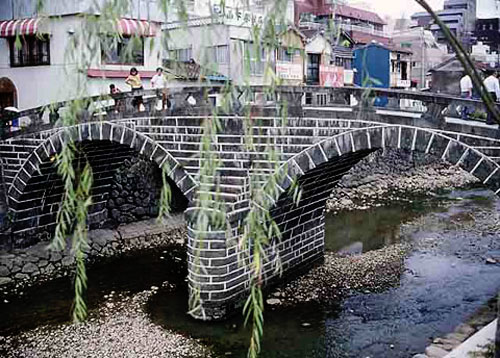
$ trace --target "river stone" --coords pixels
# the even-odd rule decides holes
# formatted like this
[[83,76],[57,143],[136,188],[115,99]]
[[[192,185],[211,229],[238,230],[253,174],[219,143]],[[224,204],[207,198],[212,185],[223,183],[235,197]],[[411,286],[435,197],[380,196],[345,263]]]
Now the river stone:
[[24,273],[33,273],[37,271],[38,271],[38,266],[33,263],[29,262],[23,266],[22,271]]
[[38,267],[42,268],[48,265],[50,263],[46,260],[42,260],[38,263]]
[[455,332],[463,334],[467,336],[468,336],[472,335],[475,331],[476,330],[469,325],[467,324],[460,324],[455,330]]
[[46,247],[41,245],[37,246],[30,250],[30,254],[39,258],[46,259],[50,258],[49,257],[49,253]]
[[274,298],[271,298],[266,300],[266,303],[270,305],[278,305],[282,302],[278,299]]
[[26,274],[21,273],[17,273],[14,277],[15,279],[20,280],[25,280],[30,278],[30,276]]
[[432,346],[427,347],[425,351],[425,354],[430,358],[441,358],[446,356],[449,352],[441,348],[434,345],[430,345]]
[[58,252],[52,252],[50,256],[50,261],[53,262],[57,262],[61,260],[62,259],[62,255]]
[[63,258],[62,261],[63,266],[71,266],[74,262],[74,257],[72,256],[67,256]]
[[424,354],[417,354],[412,357],[413,358],[428,358],[428,356]]
[[43,273],[48,275],[52,274],[55,270],[55,266],[51,263],[44,268],[42,270]]
[[12,282],[12,279],[8,277],[0,277],[0,286],[8,284]]
[[0,277],[4,277],[9,275],[10,273],[10,269],[9,271],[8,267],[4,266],[0,266]]

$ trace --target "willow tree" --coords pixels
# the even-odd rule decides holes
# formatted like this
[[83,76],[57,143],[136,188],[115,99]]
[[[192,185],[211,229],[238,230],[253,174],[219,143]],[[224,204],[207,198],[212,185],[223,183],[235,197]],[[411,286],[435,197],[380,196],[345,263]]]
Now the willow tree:
[[[121,44],[122,36],[115,25],[119,19],[130,11],[130,0],[96,0],[82,16],[84,25],[75,29],[66,49],[67,76],[75,79],[73,88],[78,98],[71,102],[61,119],[63,130],[64,145],[56,160],[57,170],[63,180],[64,188],[63,199],[58,214],[52,249],[62,250],[70,243],[76,261],[73,316],[75,321],[82,321],[88,316],[84,293],[87,282],[84,254],[88,247],[86,220],[88,209],[91,204],[92,168],[88,162],[75,163],[79,148],[74,142],[71,133],[79,121],[79,115],[92,104],[86,98],[89,91],[89,84],[85,76],[86,70],[99,61],[98,57]],[[244,221],[239,247],[241,254],[240,261],[250,267],[251,278],[248,298],[244,306],[245,321],[252,326],[249,350],[249,357],[258,357],[264,330],[264,302],[262,290],[263,263],[267,261],[266,248],[270,245],[275,245],[280,236],[280,231],[270,214],[270,208],[279,195],[274,184],[281,181],[288,169],[281,164],[283,155],[270,139],[262,151],[268,163],[265,169],[271,169],[269,174],[261,174],[258,163],[254,163],[249,181],[250,210]],[[262,66],[266,95],[276,98],[276,91],[281,82],[272,65],[271,58],[279,46],[278,35],[287,25],[286,18],[287,0],[264,1],[268,9],[263,22],[253,24],[250,30],[253,45],[242,49],[245,54],[242,69],[243,76],[237,85],[227,81],[222,90],[223,112],[230,113],[237,103],[234,93],[243,93],[243,98],[249,99],[252,95],[250,76],[252,66]],[[222,163],[214,148],[214,137],[222,130],[218,112],[214,109],[212,114],[204,120],[202,139],[200,145],[200,171],[198,181],[199,189],[195,199],[199,209],[192,220],[197,230],[204,233],[211,227],[227,229],[224,203],[220,200],[216,174]],[[498,122],[498,113],[474,68],[473,64],[461,45],[424,0],[415,0],[427,10],[442,29],[462,64],[473,80],[490,112],[494,113]],[[188,2],[181,0],[157,0],[159,7],[165,22],[174,19],[184,23],[184,28],[188,28]],[[258,132],[248,106],[244,106],[239,112],[243,113],[245,146],[250,151],[258,151],[254,142],[254,133]],[[165,165],[161,168],[163,186],[160,198],[160,219],[168,214],[171,192],[166,175],[170,169]],[[163,55],[172,49],[172,40],[167,30],[156,40],[151,38],[150,47],[160,46]],[[203,307],[199,291],[195,287],[189,301],[189,310],[203,316]],[[282,128],[286,128],[288,113],[286,101],[279,101],[276,109]],[[134,35],[122,53],[125,58],[130,58],[140,39]],[[217,64],[211,62],[207,54],[201,71],[217,71]],[[328,29],[331,38],[340,33],[334,22],[330,22]],[[296,183],[289,194],[296,200],[300,200],[300,191]],[[200,271],[204,269],[198,253],[204,241],[200,239],[196,259]],[[38,14],[43,14],[45,0],[37,0]],[[217,33],[206,31],[204,42],[210,43],[210,36],[217,37]],[[279,256],[274,263],[276,270],[280,270]],[[242,5],[249,6],[248,0],[241,0]],[[224,9],[225,1],[221,0],[220,7]],[[108,100],[108,96],[103,96],[103,101]]]

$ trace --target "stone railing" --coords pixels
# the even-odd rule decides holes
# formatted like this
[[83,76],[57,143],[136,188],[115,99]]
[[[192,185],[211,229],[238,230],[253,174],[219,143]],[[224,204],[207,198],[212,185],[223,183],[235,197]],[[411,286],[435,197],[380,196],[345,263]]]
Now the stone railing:
[[[465,99],[436,93],[386,89],[353,87],[327,88],[315,86],[283,86],[275,88],[269,95],[269,88],[262,86],[236,87],[230,97],[230,109],[220,107],[223,86],[196,86],[170,89],[171,108],[165,111],[157,108],[158,94],[155,90],[145,90],[134,92],[125,92],[113,95],[104,95],[85,98],[80,100],[66,101],[21,111],[11,118],[1,117],[1,123],[8,123],[10,119],[18,119],[18,130],[14,131],[7,125],[0,137],[7,137],[44,130],[63,125],[63,111],[73,111],[78,118],[78,122],[108,119],[178,115],[202,115],[213,114],[214,110],[227,115],[245,113],[245,108],[261,109],[266,108],[277,108],[277,104],[286,102],[290,116],[302,116],[304,109],[312,107],[351,107],[355,109],[368,110],[375,108],[408,112],[420,113],[422,118],[438,124],[443,123],[446,116],[460,117],[461,109],[467,106],[474,120],[484,120],[487,111],[482,101]],[[143,105],[139,110],[133,100],[138,96],[143,97]]]

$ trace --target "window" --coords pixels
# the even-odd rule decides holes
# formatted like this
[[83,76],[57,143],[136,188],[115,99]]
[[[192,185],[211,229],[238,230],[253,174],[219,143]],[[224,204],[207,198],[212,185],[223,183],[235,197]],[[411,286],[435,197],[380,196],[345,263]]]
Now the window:
[[256,47],[254,43],[249,42],[245,42],[244,45],[245,46],[244,51],[244,59],[245,63],[249,58],[250,72],[251,75],[263,75],[265,69],[265,65],[267,60],[267,52],[264,48],[260,47]]
[[291,49],[287,48],[279,48],[278,50],[277,59],[278,61],[285,62],[292,62],[293,51]]
[[118,40],[112,37],[108,37],[102,40],[101,42],[102,62],[108,64],[119,64],[144,65],[144,37],[131,37],[127,36]]
[[192,48],[187,48],[183,49],[177,49],[169,51],[169,58],[173,60],[184,62],[188,62],[193,58],[192,53]]
[[331,63],[331,64],[339,67],[343,67],[346,70],[351,70],[352,68],[352,60],[351,58],[347,58],[337,57],[333,60],[332,58]]
[[12,67],[46,65],[50,65],[50,42],[48,34],[41,36],[24,36],[20,37],[20,44],[16,42],[15,38],[9,38],[10,52],[10,62]]
[[207,49],[207,53],[208,61],[219,64],[228,64],[229,62],[229,46],[227,45],[219,45],[221,46],[217,46],[209,47]]

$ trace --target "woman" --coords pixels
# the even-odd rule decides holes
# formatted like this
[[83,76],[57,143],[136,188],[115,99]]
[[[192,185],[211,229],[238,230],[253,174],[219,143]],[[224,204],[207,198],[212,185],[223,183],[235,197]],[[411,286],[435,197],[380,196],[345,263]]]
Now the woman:
[[[130,74],[129,75],[125,81],[125,83],[131,86],[132,92],[142,90],[143,88],[140,76],[137,69],[133,66],[130,70]],[[140,95],[138,95],[134,97],[133,105],[137,106],[138,111],[142,110],[141,109],[141,105],[143,104],[143,97]]]

